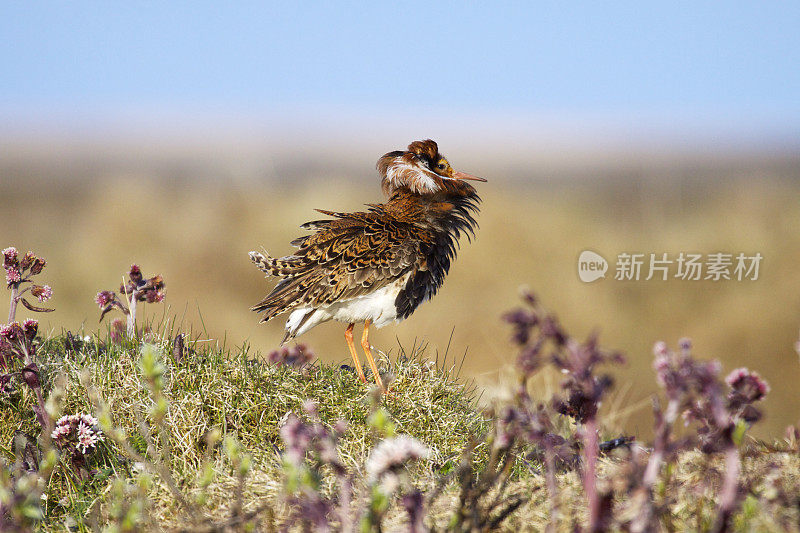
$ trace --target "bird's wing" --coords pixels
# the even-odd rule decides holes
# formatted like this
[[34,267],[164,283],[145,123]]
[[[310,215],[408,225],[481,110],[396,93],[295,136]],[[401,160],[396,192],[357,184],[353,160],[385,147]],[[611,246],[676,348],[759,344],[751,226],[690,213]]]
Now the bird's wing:
[[422,249],[433,241],[433,236],[413,225],[389,215],[384,210],[372,208],[370,212],[346,213],[319,211],[336,218],[330,220],[316,221],[303,226],[315,229],[315,233],[292,241],[299,249],[292,255],[276,259],[263,254],[251,253],[251,258],[262,271],[282,278],[273,291],[254,307],[254,311],[266,311],[263,321],[299,305],[321,306],[339,300],[353,298],[376,290],[396,280],[415,268],[422,258]]

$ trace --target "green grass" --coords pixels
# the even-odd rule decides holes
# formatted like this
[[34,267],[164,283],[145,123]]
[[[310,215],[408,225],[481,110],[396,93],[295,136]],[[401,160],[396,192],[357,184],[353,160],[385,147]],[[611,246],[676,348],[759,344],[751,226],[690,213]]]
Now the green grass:
[[[63,457],[45,481],[41,531],[62,531],[66,525],[83,532],[111,524],[120,532],[131,517],[144,521],[127,524],[136,529],[188,530],[231,516],[243,453],[252,461],[243,486],[243,511],[260,509],[261,527],[280,522],[286,511],[279,428],[288,411],[303,416],[303,405],[308,399],[318,404],[321,421],[330,428],[340,419],[349,423],[339,442],[339,453],[347,469],[357,474],[356,495],[363,500],[369,498],[363,478],[365,461],[382,436],[368,420],[380,405],[389,414],[399,433],[412,435],[431,449],[431,457],[409,468],[412,484],[428,493],[460,462],[463,449],[472,438],[479,439],[491,426],[477,406],[473,388],[456,379],[455,366],[442,368],[418,351],[380,358],[380,367],[392,376],[391,394],[379,399],[369,387],[361,384],[353,372],[335,365],[315,363],[301,370],[265,363],[246,347],[231,350],[193,342],[181,362],[164,355],[163,393],[168,403],[163,425],[154,422],[154,393],[142,369],[139,345],[129,342],[118,345],[103,342],[96,336],[76,350],[67,350],[64,335],[45,340],[38,354],[45,390],[58,413],[92,413],[101,417],[103,404],[113,426],[125,432],[125,440],[137,454],[146,454],[149,431],[167,470],[182,494],[202,511],[199,515],[187,516],[162,475],[150,471],[110,438],[94,458],[95,477],[83,481],[76,479],[75,471]],[[751,487],[735,520],[738,530],[798,530],[800,491],[800,454],[783,444],[776,448],[752,441],[745,446],[743,472]],[[722,459],[686,452],[662,477],[657,486],[656,504],[670,507],[670,527],[679,530],[703,530],[711,524]],[[549,518],[550,506],[540,465],[530,460],[519,461],[506,491],[531,498],[501,524],[504,530],[543,529]],[[35,401],[25,385],[0,402],[0,448],[9,463],[15,460],[13,441],[16,430],[35,437],[40,433],[31,409]],[[578,472],[565,470],[558,475],[561,527],[568,529],[585,521],[585,504]],[[623,513],[627,504],[623,481],[628,462],[605,456],[599,464],[600,486],[617,492],[616,504]],[[428,523],[443,528],[458,505],[458,484],[450,482],[428,512]],[[227,453],[222,445],[207,447],[208,435],[215,430],[236,439],[243,452]],[[406,515],[396,502],[389,510],[384,526],[401,528]],[[151,339],[164,354],[170,354],[169,340]],[[479,465],[486,454],[485,444],[475,449]],[[322,480],[322,492],[334,490],[330,480]],[[162,429],[167,440],[158,440]]]
[[[353,372],[337,365],[310,364],[301,370],[262,362],[246,348],[231,350],[195,344],[181,363],[165,357],[164,392],[169,404],[165,420],[171,450],[168,467],[180,485],[190,487],[197,482],[199,468],[207,457],[205,436],[216,427],[226,436],[234,436],[253,457],[254,467],[247,486],[251,499],[267,498],[276,501],[282,486],[279,423],[290,412],[303,414],[303,405],[308,399],[318,404],[321,421],[330,427],[339,420],[348,422],[348,430],[340,441],[339,452],[346,467],[361,471],[370,450],[381,437],[366,423],[378,400],[370,386],[362,385]],[[397,431],[421,439],[432,451],[430,459],[414,473],[429,481],[456,462],[470,437],[483,433],[488,425],[476,409],[473,389],[455,380],[453,369],[438,368],[431,362],[403,352],[392,364],[384,357],[382,367],[392,375],[391,393],[380,402],[397,426]],[[146,448],[140,422],[150,416],[153,399],[140,369],[139,349],[134,343],[106,344],[95,337],[77,350],[67,350],[63,335],[45,341],[38,354],[44,382],[50,384],[63,375],[62,413],[98,413],[90,398],[93,389],[107,406],[114,426],[125,431],[134,449],[143,454]],[[102,482],[78,488],[57,474],[49,487],[48,502],[69,502],[46,509],[52,524],[91,505],[101,520],[107,491]],[[14,397],[0,406],[5,422],[0,429],[0,442],[9,461],[14,459],[10,448],[15,429],[35,436],[39,430],[31,411],[33,396],[24,385]],[[226,471],[224,454],[210,454],[217,463],[219,483],[209,493],[209,506],[220,512],[229,504],[231,478]],[[160,518],[168,522],[182,519],[167,492],[154,499]],[[116,448],[105,465],[112,474],[127,475],[131,470],[130,461],[115,458]],[[160,342],[163,353],[169,353],[168,342]],[[157,483],[153,491],[162,492]]]

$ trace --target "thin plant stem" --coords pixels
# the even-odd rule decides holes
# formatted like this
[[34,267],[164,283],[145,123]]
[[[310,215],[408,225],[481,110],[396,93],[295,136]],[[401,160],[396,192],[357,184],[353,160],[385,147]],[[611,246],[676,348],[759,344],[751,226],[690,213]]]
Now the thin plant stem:
[[10,305],[8,323],[14,322],[18,303],[19,284],[12,284]]
[[135,289],[130,297],[128,296],[127,287],[123,277],[123,281],[122,285],[128,306],[127,323],[127,334],[129,338],[134,338],[136,335],[136,311],[137,297],[138,295]]
[[592,416],[586,420],[584,428],[584,478],[583,482],[589,508],[589,531],[600,531],[600,503],[597,491],[596,468],[598,450],[597,427],[595,418]]
[[548,493],[548,498],[550,505],[550,519],[546,529],[547,533],[556,531],[556,526],[559,522],[558,490],[555,472],[555,461],[553,447],[549,441],[545,440],[545,476]]
[[737,507],[738,492],[741,467],[739,451],[736,445],[731,441],[727,447],[725,453],[725,463],[726,469],[722,487],[719,494],[719,503],[716,523],[712,531],[718,532],[727,531],[730,526],[730,520]]

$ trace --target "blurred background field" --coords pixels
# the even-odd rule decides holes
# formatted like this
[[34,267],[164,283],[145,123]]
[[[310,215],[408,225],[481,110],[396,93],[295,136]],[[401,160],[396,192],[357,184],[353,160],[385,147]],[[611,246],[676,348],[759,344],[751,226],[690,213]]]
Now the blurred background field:
[[[450,364],[463,362],[462,376],[475,379],[489,400],[513,379],[513,352],[500,314],[516,306],[519,288],[529,286],[579,337],[599,329],[603,345],[625,351],[630,363],[616,374],[619,381],[614,405],[627,432],[647,431],[650,412],[648,397],[656,388],[651,368],[653,343],[662,339],[675,346],[680,336],[692,337],[699,356],[722,359],[727,371],[742,365],[761,371],[773,387],[762,435],[779,435],[786,424],[797,422],[800,401],[796,391],[800,370],[794,346],[800,326],[800,158],[792,156],[706,156],[630,154],[616,162],[581,154],[548,161],[534,154],[529,161],[490,147],[478,154],[456,141],[439,140],[454,166],[489,178],[480,188],[483,201],[476,241],[465,241],[441,293],[402,324],[377,330],[371,340],[377,348],[396,355],[399,345],[427,344],[429,358],[449,350]],[[274,284],[248,263],[247,251],[263,247],[278,256],[292,252],[288,242],[303,232],[297,226],[317,216],[313,209],[357,210],[382,198],[372,161],[383,151],[404,146],[405,138],[392,145],[358,147],[354,156],[307,145],[296,153],[266,144],[261,149],[243,153],[232,146],[212,157],[195,144],[171,151],[151,149],[128,159],[98,139],[94,151],[54,146],[48,154],[20,147],[0,159],[3,180],[0,213],[3,244],[37,251],[48,259],[47,280],[55,289],[55,312],[43,318],[49,330],[96,330],[100,313],[92,300],[98,290],[117,287],[130,262],[139,263],[147,275],[162,273],[169,289],[165,305],[146,305],[146,316],[159,322],[164,314],[205,338],[236,345],[246,342],[264,354],[275,348],[282,337],[283,320],[258,325],[258,316],[247,310]],[[676,253],[759,252],[765,257],[757,281],[614,280],[614,260],[619,253]],[[341,324],[320,325],[302,338],[326,362],[349,362]],[[598,252],[611,262],[607,278],[587,285],[577,278],[577,257],[585,248]],[[123,152],[136,151],[132,143]]]
[[[248,261],[247,251],[263,247],[277,255],[289,253],[301,223],[319,217],[314,208],[348,211],[381,199],[374,163],[380,155],[420,138],[433,137],[456,168],[487,178],[476,242],[465,242],[440,294],[405,323],[376,331],[371,342],[394,356],[402,346],[427,343],[429,358],[449,348],[449,362],[465,358],[462,375],[476,380],[487,399],[497,396],[513,378],[513,356],[500,315],[516,305],[520,286],[528,286],[578,336],[599,329],[603,345],[625,351],[630,363],[617,373],[618,391],[612,406],[627,431],[644,436],[650,429],[649,394],[656,388],[651,368],[653,342],[691,336],[699,356],[722,359],[726,371],[744,365],[762,372],[773,387],[758,435],[776,437],[800,418],[800,362],[794,349],[800,322],[800,4],[655,3],[483,5],[412,1],[400,5],[333,3],[315,6],[266,2],[255,5],[194,2],[142,5],[102,5],[80,2],[0,5],[0,65],[0,244],[33,250],[50,261],[45,278],[54,287],[56,311],[43,319],[49,330],[96,331],[99,312],[92,299],[98,290],[116,288],[132,262],[166,278],[166,304],[144,306],[148,318],[170,317],[214,342],[249,343],[263,354],[278,346],[283,323],[260,324],[249,308],[272,286]],[[758,281],[614,281],[613,260],[622,253],[759,253],[764,257]],[[326,362],[348,362],[340,324],[325,324],[301,338]],[[577,255],[589,248],[612,263],[607,278],[587,285],[577,277]],[[542,378],[542,389],[557,381]]]

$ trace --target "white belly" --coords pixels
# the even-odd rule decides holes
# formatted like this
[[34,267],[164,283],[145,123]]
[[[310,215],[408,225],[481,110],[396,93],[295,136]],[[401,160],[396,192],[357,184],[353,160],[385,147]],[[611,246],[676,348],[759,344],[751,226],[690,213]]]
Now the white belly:
[[[328,305],[315,308],[311,307],[299,307],[292,311],[286,323],[286,329],[294,336],[302,334],[320,323],[332,320],[348,323],[363,322],[370,319],[375,327],[381,327],[398,319],[395,303],[397,296],[405,285],[410,273],[393,283],[369,294],[332,303]],[[304,323],[303,320],[309,313],[313,313]]]

